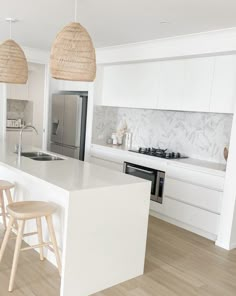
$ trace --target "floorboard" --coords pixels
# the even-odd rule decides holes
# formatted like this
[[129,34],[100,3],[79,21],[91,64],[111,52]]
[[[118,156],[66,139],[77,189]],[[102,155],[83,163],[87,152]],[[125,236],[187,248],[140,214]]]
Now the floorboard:
[[[93,295],[94,296],[197,296],[236,296],[236,249],[229,252],[215,246],[213,242],[153,217],[150,217],[149,222],[147,249],[144,275],[121,284]],[[21,253],[16,279],[15,290],[10,294],[14,296],[59,296],[60,279],[57,270],[53,265],[46,261],[40,263],[38,254],[34,251],[29,251]],[[0,266],[0,296],[10,296],[7,291],[13,253],[14,241],[12,240],[9,245],[4,258]],[[4,231],[0,228],[0,242]]]

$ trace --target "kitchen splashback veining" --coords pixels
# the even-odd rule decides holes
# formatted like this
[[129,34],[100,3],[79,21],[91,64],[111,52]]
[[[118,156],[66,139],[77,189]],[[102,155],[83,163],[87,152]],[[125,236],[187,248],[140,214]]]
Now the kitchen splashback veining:
[[110,107],[99,106],[95,106],[94,112],[93,133],[93,143],[97,143],[106,142],[107,138],[115,131],[122,120],[126,120],[128,128],[133,134],[133,147],[153,147],[168,148],[171,150],[180,152],[190,157],[214,162],[225,163],[223,152],[224,147],[229,145],[230,135],[233,116],[228,114],[210,113],[185,112],[154,110]]

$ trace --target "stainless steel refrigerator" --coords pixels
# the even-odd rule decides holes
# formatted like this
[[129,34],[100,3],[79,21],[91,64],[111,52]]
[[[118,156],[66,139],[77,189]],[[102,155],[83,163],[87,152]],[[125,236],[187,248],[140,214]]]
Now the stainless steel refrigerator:
[[64,93],[60,94],[56,94],[52,95],[51,118],[51,137],[50,150],[53,152],[82,160],[84,160],[85,145],[86,129],[87,107],[87,95],[81,93],[81,95],[77,94]]

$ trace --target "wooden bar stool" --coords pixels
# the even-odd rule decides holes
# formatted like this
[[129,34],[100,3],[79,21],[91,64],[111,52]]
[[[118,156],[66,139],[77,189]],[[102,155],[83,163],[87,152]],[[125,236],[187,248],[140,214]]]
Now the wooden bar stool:
[[[59,272],[61,275],[61,261],[58,249],[56,238],[52,221],[52,215],[55,211],[56,207],[50,203],[38,201],[26,201],[24,202],[18,202],[12,203],[7,206],[7,211],[10,217],[6,232],[3,240],[0,252],[0,262],[1,262],[13,225],[18,220],[18,228],[14,255],[11,273],[9,287],[9,293],[13,290],[14,283],[20,251],[23,251],[35,248],[40,248],[40,260],[44,260],[43,249],[44,245],[50,248],[49,249],[54,251],[58,267]],[[35,235],[34,234],[38,235],[39,244],[31,246],[25,248],[21,248],[22,238],[25,236]],[[24,230],[25,222],[31,219],[36,219],[37,227],[37,232],[35,232],[24,234]],[[43,217],[45,217],[47,222],[48,227],[49,235],[51,242],[43,242],[41,219]],[[50,247],[51,244],[53,248]]]
[[5,229],[7,228],[7,224],[6,219],[7,217],[5,209],[4,193],[5,193],[8,203],[9,204],[13,202],[10,189],[14,188],[14,184],[13,184],[9,182],[4,180],[0,180],[0,204],[1,212],[0,216],[2,216],[3,224]]

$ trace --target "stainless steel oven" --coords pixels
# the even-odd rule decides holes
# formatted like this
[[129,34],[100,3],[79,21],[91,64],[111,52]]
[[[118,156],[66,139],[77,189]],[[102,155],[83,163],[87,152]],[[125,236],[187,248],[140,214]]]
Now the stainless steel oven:
[[124,173],[138,177],[148,180],[152,182],[151,189],[151,200],[156,202],[161,203],[163,202],[164,186],[165,176],[165,172],[146,167],[131,163],[127,162],[124,162]]

